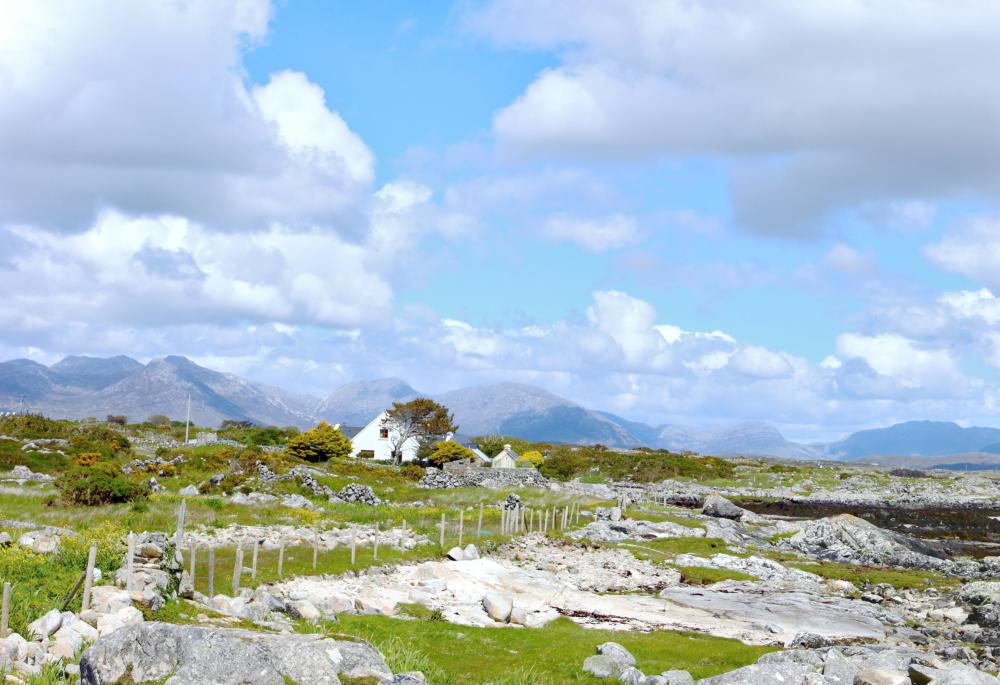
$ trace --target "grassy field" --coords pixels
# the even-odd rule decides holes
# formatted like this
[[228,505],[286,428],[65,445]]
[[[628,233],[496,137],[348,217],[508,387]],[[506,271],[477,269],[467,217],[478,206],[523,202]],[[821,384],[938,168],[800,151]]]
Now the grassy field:
[[408,620],[378,616],[342,616],[338,622],[321,626],[320,630],[363,637],[381,650],[394,671],[423,670],[429,682],[439,685],[553,685],[600,682],[582,671],[583,660],[594,654],[597,645],[609,641],[621,642],[636,658],[638,667],[649,675],[671,669],[689,670],[696,678],[709,677],[753,662],[771,649],[744,645],[737,641],[684,632],[664,631],[637,633],[586,629],[563,617],[538,629],[467,627],[433,619]]

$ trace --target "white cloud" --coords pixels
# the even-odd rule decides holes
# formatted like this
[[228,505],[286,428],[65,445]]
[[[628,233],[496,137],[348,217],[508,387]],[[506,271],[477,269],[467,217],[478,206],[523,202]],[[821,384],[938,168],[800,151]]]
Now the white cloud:
[[111,208],[130,214],[175,214],[206,224],[256,230],[276,220],[286,224],[330,223],[352,215],[367,199],[373,176],[372,153],[337,114],[326,107],[323,91],[298,72],[280,72],[264,85],[248,90],[241,59],[246,48],[266,36],[272,9],[269,0],[227,0],[205,3],[150,2],[126,3],[102,0],[86,3],[65,3],[48,0],[12,0],[0,9],[0,95],[0,215],[6,221],[84,230],[101,210]]
[[624,0],[612,4],[598,0],[496,0],[478,8],[467,17],[471,29],[501,44],[554,51],[560,63],[540,73],[517,99],[494,116],[494,132],[502,143],[525,154],[634,159],[671,155],[718,155],[734,161],[733,196],[736,223],[764,233],[785,234],[816,230],[824,219],[847,207],[868,213],[883,206],[908,223],[927,221],[927,213],[910,201],[949,197],[969,190],[995,198],[1000,168],[1000,140],[992,132],[1000,110],[1000,95],[981,86],[992,78],[991,65],[1000,58],[1000,8],[987,0],[944,4],[931,0],[917,0],[902,6],[894,0],[848,3],[837,1],[751,0],[734,4],[697,0]]
[[824,263],[833,270],[850,274],[862,274],[869,273],[875,270],[875,260],[873,255],[869,253],[862,253],[848,245],[840,243],[833,246],[824,256]]
[[794,374],[794,369],[792,365],[783,354],[758,346],[746,346],[738,350],[728,359],[727,366],[740,374],[756,378],[787,378]]
[[601,218],[572,217],[563,215],[552,217],[546,221],[543,230],[546,235],[555,240],[573,242],[592,252],[602,252],[637,243],[640,239],[637,223],[632,217],[617,215]]
[[924,349],[914,342],[896,334],[882,334],[869,336],[852,333],[838,335],[836,342],[836,352],[842,359],[862,359],[875,372],[892,379],[902,387],[909,388],[932,387],[936,388],[950,386],[959,375],[954,359],[946,349]]
[[977,216],[970,218],[951,229],[938,243],[930,245],[924,250],[929,259],[940,268],[961,274],[994,288],[1000,288],[1000,221],[996,217],[984,216]]

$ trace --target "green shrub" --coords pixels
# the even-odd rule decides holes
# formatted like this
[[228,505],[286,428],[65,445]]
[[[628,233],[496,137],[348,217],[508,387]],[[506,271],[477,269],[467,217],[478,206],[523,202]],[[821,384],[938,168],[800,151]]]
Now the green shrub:
[[569,480],[589,469],[589,462],[583,455],[576,451],[561,451],[551,456],[539,467],[539,471],[546,477],[558,480]]
[[70,438],[70,444],[74,449],[92,451],[106,451],[113,453],[128,450],[131,446],[127,437],[118,431],[106,426],[95,425],[80,427]]
[[543,464],[545,460],[542,454],[538,450],[533,450],[521,454],[517,461],[517,467],[530,467],[537,468]]
[[289,456],[311,462],[322,462],[337,458],[345,458],[349,456],[352,450],[351,441],[337,428],[332,427],[326,421],[321,421],[316,427],[290,439],[285,446],[285,451]]
[[449,462],[465,459],[470,459],[474,458],[473,452],[459,443],[452,441],[442,441],[435,443],[433,450],[428,457],[428,461],[433,465],[439,467]]
[[75,466],[63,473],[56,481],[56,485],[65,499],[72,503],[86,505],[99,505],[112,503],[127,502],[144,499],[148,496],[148,488],[130,480],[115,463],[99,462],[89,467]]
[[426,472],[424,468],[415,464],[405,464],[400,469],[400,475],[405,478],[412,481],[418,481],[422,480]]
[[497,435],[489,435],[480,439],[478,442],[479,449],[490,458],[494,457],[502,451],[506,443],[504,437]]

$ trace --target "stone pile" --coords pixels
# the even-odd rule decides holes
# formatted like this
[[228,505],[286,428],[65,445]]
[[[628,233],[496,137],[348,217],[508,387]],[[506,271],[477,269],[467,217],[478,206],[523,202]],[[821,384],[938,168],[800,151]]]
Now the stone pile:
[[520,509],[522,506],[521,498],[515,492],[507,495],[504,501],[500,504],[500,508],[509,511],[514,511]]
[[[122,466],[122,470],[127,476],[133,472],[146,473],[154,473],[158,476],[165,477],[173,475],[173,467],[185,463],[185,457],[182,455],[178,455],[168,460],[158,456],[148,459],[135,459],[128,463]],[[169,470],[165,467],[171,467]]]
[[309,491],[313,496],[329,498],[333,496],[333,491],[327,486],[320,484],[316,479],[316,475],[322,475],[320,471],[303,466],[296,466],[289,470],[287,476],[297,479],[302,487]]
[[131,585],[129,585],[129,562],[127,550],[121,565],[115,576],[115,584],[119,587],[125,589],[133,602],[154,611],[162,608],[166,600],[175,596],[178,583],[181,579],[181,567],[171,542],[165,533],[151,532],[144,532],[135,536],[135,553]]
[[334,501],[338,501],[349,503],[357,503],[372,506],[377,506],[381,504],[381,500],[375,494],[371,487],[367,485],[351,483],[341,489],[334,497]]

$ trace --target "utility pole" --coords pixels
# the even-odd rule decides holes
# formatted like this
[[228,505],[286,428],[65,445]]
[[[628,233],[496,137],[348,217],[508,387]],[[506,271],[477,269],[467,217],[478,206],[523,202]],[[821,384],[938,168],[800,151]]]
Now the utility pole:
[[190,416],[191,410],[191,396],[189,392],[187,403],[186,423],[185,428],[185,445],[187,445],[189,441]]

